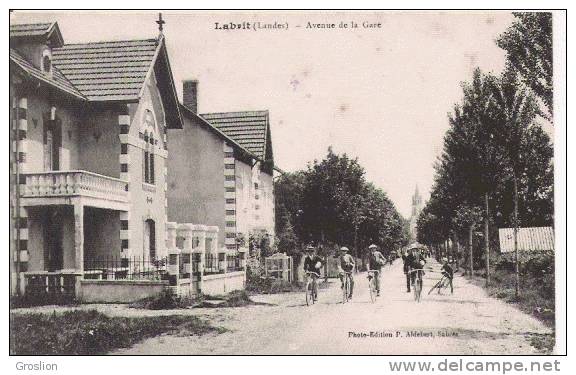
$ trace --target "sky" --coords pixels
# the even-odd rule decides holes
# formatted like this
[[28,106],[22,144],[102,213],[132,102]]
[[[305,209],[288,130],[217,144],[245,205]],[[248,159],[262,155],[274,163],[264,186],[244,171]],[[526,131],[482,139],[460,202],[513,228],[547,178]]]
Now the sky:
[[[190,12],[163,12],[164,30],[172,71],[180,99],[183,79],[199,79],[199,113],[245,110],[269,110],[275,164],[286,172],[302,169],[315,159],[322,160],[331,145],[335,152],[357,157],[366,171],[366,178],[385,191],[403,216],[408,218],[411,210],[411,197],[417,184],[424,200],[428,198],[434,175],[433,164],[441,152],[444,134],[448,127],[447,115],[462,96],[460,82],[470,80],[475,67],[498,74],[504,68],[505,54],[493,41],[512,23],[513,16],[506,12]],[[12,14],[12,23],[57,21],[66,43],[152,38],[158,36],[157,12],[29,13]],[[216,21],[219,25],[244,22],[287,25],[287,29],[217,30]],[[308,28],[308,24],[333,23],[335,28]],[[380,24],[380,27],[364,28],[363,23]],[[339,28],[340,23],[346,24],[349,28]],[[353,21],[359,28],[350,28]]]

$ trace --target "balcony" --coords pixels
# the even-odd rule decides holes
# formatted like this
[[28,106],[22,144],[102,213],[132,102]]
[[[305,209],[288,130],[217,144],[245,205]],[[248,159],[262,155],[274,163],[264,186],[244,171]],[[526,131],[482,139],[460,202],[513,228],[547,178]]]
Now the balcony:
[[55,204],[70,203],[68,198],[77,197],[93,202],[95,206],[104,208],[121,209],[128,201],[127,183],[122,180],[111,177],[100,175],[92,172],[75,170],[76,171],[55,171],[36,173],[25,173],[26,185],[21,193],[24,204],[32,205]]

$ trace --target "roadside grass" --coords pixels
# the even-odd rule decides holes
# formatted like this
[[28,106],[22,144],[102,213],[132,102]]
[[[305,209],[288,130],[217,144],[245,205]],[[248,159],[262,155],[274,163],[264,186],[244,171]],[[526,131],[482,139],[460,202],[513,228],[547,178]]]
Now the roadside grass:
[[156,296],[146,298],[135,302],[129,305],[130,308],[140,309],[157,310],[179,309],[202,308],[231,307],[241,307],[251,305],[268,305],[268,304],[253,301],[245,290],[237,290],[224,295],[216,295],[212,296],[203,294],[193,298],[183,298],[175,296],[167,290]]
[[485,288],[489,295],[505,301],[506,302],[512,304],[522,311],[535,317],[553,330],[552,334],[531,335],[530,338],[531,345],[543,353],[552,353],[555,343],[555,306],[554,277],[552,273],[526,272],[521,273],[520,293],[519,297],[515,297],[515,275],[512,269],[496,269],[491,272],[491,282],[489,286],[485,287],[485,272],[477,278],[472,279],[476,284]]
[[74,306],[80,304],[73,298],[62,296],[49,296],[43,295],[35,296],[25,295],[23,296],[10,296],[10,309],[24,308],[49,305],[68,306]]
[[491,274],[491,283],[488,287],[488,291],[489,295],[505,300],[506,302],[515,304],[521,310],[534,316],[543,322],[548,326],[554,328],[555,324],[555,303],[554,286],[550,287],[548,282],[529,274],[521,275],[521,283],[520,296],[516,299],[515,292],[515,274],[508,271],[502,270],[497,270]]
[[164,334],[193,335],[201,335],[212,332],[220,333],[225,332],[224,328],[214,327],[196,317],[190,316],[172,316],[131,318],[125,317],[109,317],[95,310],[71,311],[60,314],[55,313],[50,315],[37,313],[23,314],[10,314],[10,354],[15,355],[91,355],[104,354],[112,350],[120,348],[127,348],[144,339]]

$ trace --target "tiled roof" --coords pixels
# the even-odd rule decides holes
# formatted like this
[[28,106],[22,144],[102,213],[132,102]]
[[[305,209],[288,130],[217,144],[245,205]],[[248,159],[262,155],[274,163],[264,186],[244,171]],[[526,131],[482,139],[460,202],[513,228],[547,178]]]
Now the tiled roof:
[[44,35],[48,33],[53,24],[54,23],[38,23],[34,24],[18,24],[10,25],[10,37],[16,37],[37,36]]
[[147,75],[154,60],[158,46],[158,41],[154,38],[145,40],[119,41],[78,44],[68,44],[53,50],[53,62],[73,85],[89,100],[100,101],[137,100]]
[[[517,239],[518,247],[519,251],[550,250],[554,250],[554,231],[552,227],[527,227],[525,228],[518,228]],[[500,228],[499,232],[500,248],[501,252],[510,252],[514,251],[514,228]]]
[[56,67],[53,67],[53,74],[49,75],[36,68],[14,50],[10,48],[10,61],[35,78],[45,82],[71,94],[79,98],[84,99],[82,95],[66,78]]
[[63,38],[56,22],[51,23],[46,23],[24,24],[14,24],[10,25],[10,38],[33,38],[44,37],[51,40],[54,43],[53,46],[58,47],[63,45]]
[[243,147],[264,161],[266,153],[267,135],[269,116],[268,111],[246,111],[244,112],[211,113],[199,115],[222,132],[234,140]]

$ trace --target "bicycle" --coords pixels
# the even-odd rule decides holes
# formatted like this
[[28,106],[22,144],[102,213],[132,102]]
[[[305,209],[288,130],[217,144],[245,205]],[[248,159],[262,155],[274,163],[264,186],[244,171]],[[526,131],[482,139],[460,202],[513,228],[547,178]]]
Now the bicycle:
[[421,298],[421,294],[423,285],[423,281],[422,276],[423,270],[421,269],[417,269],[409,271],[409,273],[412,273],[416,272],[416,275],[412,283],[414,292],[414,299],[416,302],[420,302]]
[[317,289],[318,291],[317,283],[314,277],[319,278],[320,276],[318,273],[309,271],[305,272],[307,279],[307,280],[305,288],[305,293],[306,303],[308,307],[311,303],[313,304],[316,302],[317,298]]
[[380,272],[379,270],[368,270],[369,289],[371,302],[374,303],[376,299],[377,295],[376,280],[377,277]]
[[350,299],[351,280],[350,280],[352,272],[343,271],[344,276],[343,287],[342,289],[343,293],[343,304],[349,301]]
[[447,289],[450,285],[450,279],[445,275],[443,275],[441,279],[429,290],[428,294],[430,295],[433,290],[437,288],[438,290],[438,294],[442,294],[442,290]]

